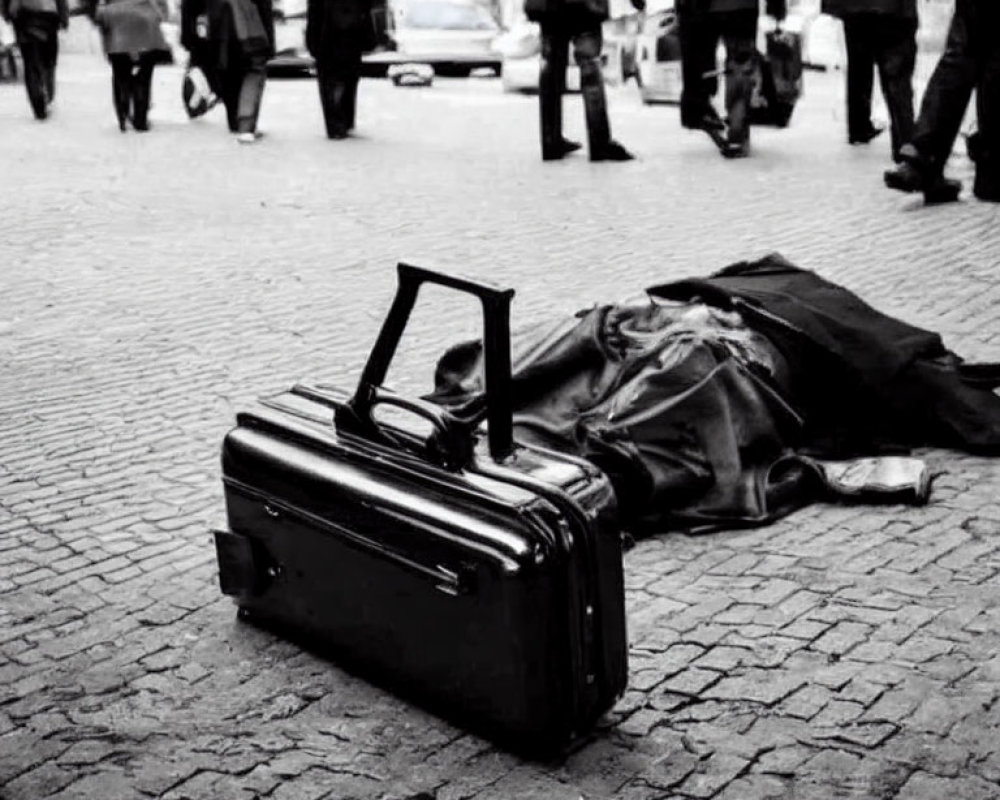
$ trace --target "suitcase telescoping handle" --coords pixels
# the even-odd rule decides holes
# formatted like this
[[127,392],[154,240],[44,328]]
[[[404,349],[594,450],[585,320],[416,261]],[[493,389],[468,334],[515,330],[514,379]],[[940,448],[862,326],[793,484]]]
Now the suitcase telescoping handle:
[[[490,454],[498,461],[507,457],[513,449],[511,383],[510,330],[510,307],[514,290],[399,262],[396,295],[363,371],[357,390],[348,404],[350,424],[359,424],[372,433],[378,430],[371,413],[375,405],[388,402],[410,410],[432,420],[442,437],[441,444],[455,443],[456,449],[460,449],[460,440],[468,439],[468,432],[458,419],[440,407],[430,403],[395,397],[381,388],[417,298],[421,284],[432,283],[474,295],[482,305],[486,411]],[[338,426],[347,421],[338,418]],[[452,463],[462,459],[453,456]]]

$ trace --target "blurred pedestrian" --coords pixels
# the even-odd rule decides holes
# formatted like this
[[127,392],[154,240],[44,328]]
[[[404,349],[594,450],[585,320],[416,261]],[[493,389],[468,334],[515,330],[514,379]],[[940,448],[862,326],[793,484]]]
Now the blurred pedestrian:
[[[742,157],[749,154],[750,125],[750,107],[758,58],[756,43],[759,0],[677,0],[682,69],[681,122],[685,128],[703,130],[709,134],[724,156],[730,158]],[[716,52],[720,38],[725,43],[725,105],[728,119],[723,120],[712,105],[711,98],[718,88]],[[767,0],[765,12],[780,22],[786,15],[786,0]]]
[[375,41],[371,0],[308,0],[307,9],[306,45],[316,62],[317,80],[327,136],[331,139],[344,139],[355,126],[357,92],[363,51],[374,49]]
[[889,113],[892,157],[898,163],[900,148],[912,138],[914,122],[912,82],[917,52],[916,36],[918,21],[916,0],[822,0],[822,12],[841,18],[843,24],[847,55],[846,83],[847,121],[848,140],[850,144],[866,144],[884,131],[874,125],[871,118],[871,109],[874,71],[877,64],[883,97]]
[[30,105],[37,120],[47,119],[49,107],[54,100],[56,88],[55,75],[58,58],[58,30],[68,28],[69,11],[66,0],[0,0],[0,14],[12,24],[23,64],[25,85]]
[[1000,2],[996,0],[956,0],[945,48],[925,90],[912,139],[900,149],[901,166],[884,173],[885,183],[891,188],[906,192],[922,192],[927,204],[956,201],[961,191],[961,182],[943,177],[944,168],[953,148],[973,91],[977,97],[978,134],[970,151],[975,160],[974,194],[978,199],[1000,202]]
[[166,20],[169,11],[165,0],[85,0],[84,8],[102,32],[103,46],[112,69],[112,93],[114,107],[120,130],[126,132],[129,122],[136,131],[146,131],[149,127],[148,114],[151,98],[151,86],[154,67],[160,63],[171,63],[171,52],[160,28],[161,23]]
[[[587,132],[590,161],[625,161],[633,158],[632,154],[611,137],[601,62],[602,38],[602,24],[609,16],[609,0],[525,0],[524,11],[529,20],[539,23],[541,28],[541,57],[539,83],[540,126],[542,159],[547,161],[560,159],[581,147],[579,143],[565,139],[562,132],[562,102],[570,42],[579,68]],[[645,7],[645,0],[632,0],[632,5],[640,11]]]
[[[254,143],[262,134],[256,129],[266,78],[266,63],[274,53],[274,26],[271,0],[181,0],[182,30],[182,43],[193,57],[205,61],[201,65],[226,109],[228,127],[240,143]],[[197,36],[198,21],[203,15],[206,28],[204,40]]]

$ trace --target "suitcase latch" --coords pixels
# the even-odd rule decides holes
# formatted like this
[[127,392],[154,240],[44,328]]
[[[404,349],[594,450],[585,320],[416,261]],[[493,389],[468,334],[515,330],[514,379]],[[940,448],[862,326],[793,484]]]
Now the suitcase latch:
[[458,596],[471,593],[474,587],[474,572],[471,567],[464,565],[455,570],[440,565],[436,565],[437,581],[435,588],[443,593],[453,596]]

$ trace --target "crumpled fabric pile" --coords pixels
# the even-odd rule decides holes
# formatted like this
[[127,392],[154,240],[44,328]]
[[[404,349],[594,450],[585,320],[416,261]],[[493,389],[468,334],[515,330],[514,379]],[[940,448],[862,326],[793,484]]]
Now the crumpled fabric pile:
[[[764,524],[816,500],[923,503],[929,499],[930,481],[925,462],[905,455],[912,446],[935,445],[981,452],[1000,452],[1000,399],[992,391],[1000,382],[998,365],[969,365],[943,347],[940,337],[881,314],[852,293],[774,254],[755,262],[740,262],[710,276],[651,287],[642,298],[582,310],[572,317],[537,326],[514,338],[512,354],[512,397],[517,440],[584,456],[606,472],[615,486],[623,527],[637,535],[675,529],[695,532]],[[452,347],[439,361],[431,400],[455,408],[468,407],[482,397],[482,349],[477,341]]]

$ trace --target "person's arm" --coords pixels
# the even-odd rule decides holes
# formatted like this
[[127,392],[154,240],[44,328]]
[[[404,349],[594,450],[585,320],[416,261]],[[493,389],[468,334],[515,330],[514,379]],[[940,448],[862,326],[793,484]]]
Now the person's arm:
[[200,40],[197,28],[198,16],[204,13],[204,0],[181,0],[180,7],[180,43],[190,54],[199,48]]
[[275,50],[275,34],[273,12],[273,4],[272,0],[255,0],[258,11],[268,39],[269,46],[268,55],[273,57]]
[[322,21],[321,15],[322,11],[322,0],[307,0],[307,7],[305,39],[307,49],[312,56],[316,58],[321,49],[320,36]]

